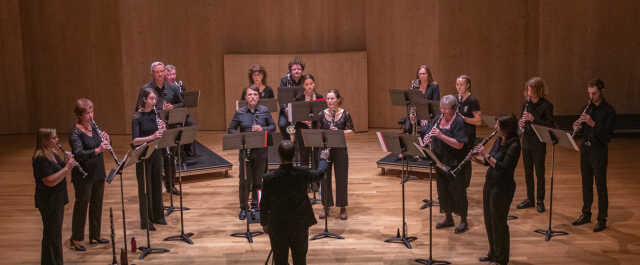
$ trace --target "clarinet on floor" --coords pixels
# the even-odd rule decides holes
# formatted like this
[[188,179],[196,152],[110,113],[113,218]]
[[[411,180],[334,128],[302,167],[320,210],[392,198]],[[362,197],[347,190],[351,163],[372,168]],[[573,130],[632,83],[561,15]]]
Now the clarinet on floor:
[[[87,176],[87,172],[83,169],[79,163],[74,167],[78,169],[83,179],[84,178]],[[62,145],[58,143],[57,145],[58,149],[66,155],[66,151],[63,149]]]
[[112,265],[118,265],[117,261],[115,243],[115,234],[114,230],[113,213],[111,206],[110,209],[110,223],[111,233],[112,251],[112,255],[113,259],[112,261]]

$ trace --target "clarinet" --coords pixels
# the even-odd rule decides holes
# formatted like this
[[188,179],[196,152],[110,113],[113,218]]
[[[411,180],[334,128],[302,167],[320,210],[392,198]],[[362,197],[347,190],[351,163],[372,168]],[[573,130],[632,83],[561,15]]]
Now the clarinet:
[[[524,118],[524,112],[529,112],[530,100],[531,99],[527,98],[524,109],[523,114],[521,120]],[[525,124],[519,128],[521,134],[524,133],[526,125],[526,121]]]
[[[587,105],[585,107],[583,111],[580,116],[587,113],[589,111],[592,104],[591,100],[589,100]],[[576,130],[573,131],[571,135],[573,137],[575,137],[576,133],[582,128],[582,122],[577,126]]]
[[[100,139],[100,142],[103,142],[104,140],[102,136],[102,131],[95,121],[92,118],[91,122],[93,126],[95,126],[97,132]],[[109,150],[116,164],[116,165],[120,165],[120,162],[112,147],[111,147],[107,150]]]
[[[458,166],[454,169],[450,171],[450,174],[454,176],[456,176],[457,171],[459,171],[465,163],[471,159],[473,155],[477,154],[472,149],[466,156],[462,161],[462,162],[458,164]],[[492,132],[488,137],[482,140],[482,141],[478,144],[483,146],[485,145],[495,136],[497,132],[497,128],[492,131]]]
[[110,210],[110,226],[111,232],[110,237],[111,235],[112,249],[112,256],[113,258],[112,265],[117,265],[117,258],[116,254],[115,237],[114,227],[113,216],[113,212],[111,207]]
[[434,126],[430,132],[426,135],[425,135],[423,139],[424,141],[424,146],[429,145],[430,148],[431,146],[431,145],[433,134],[433,128],[437,128],[439,125],[443,116],[443,114],[441,114],[439,118],[436,121]]
[[[87,172],[83,169],[79,163],[73,168],[77,168],[79,171],[82,177],[82,178],[86,178],[87,174]],[[57,146],[59,150],[65,154],[66,154],[66,151],[65,151],[60,143],[57,143]]]
[[416,80],[412,80],[409,87],[409,90],[415,90],[420,88],[421,81],[419,80],[421,79],[414,79]]

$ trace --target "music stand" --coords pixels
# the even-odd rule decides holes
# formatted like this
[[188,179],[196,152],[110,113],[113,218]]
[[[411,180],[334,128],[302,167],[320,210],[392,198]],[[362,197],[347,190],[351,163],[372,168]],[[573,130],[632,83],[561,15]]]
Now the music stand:
[[150,233],[149,228],[151,225],[151,221],[149,215],[149,211],[151,207],[151,197],[150,192],[147,188],[148,179],[146,173],[147,168],[146,167],[147,160],[157,148],[159,140],[147,143],[147,144],[137,148],[136,150],[141,149],[141,147],[145,147],[144,150],[139,150],[141,151],[139,161],[143,163],[143,171],[144,191],[146,195],[147,205],[147,211],[145,211],[146,227],[147,246],[137,248],[142,252],[139,257],[140,260],[144,259],[147,255],[151,254],[160,253],[166,253],[170,251],[168,249],[160,248],[152,248],[150,242]]
[[[180,191],[181,191],[179,195],[180,199],[180,207],[177,208],[180,209],[180,217],[181,231],[180,235],[172,236],[165,238],[164,241],[173,241],[180,240],[192,245],[194,244],[190,238],[195,234],[190,232],[185,234],[184,229],[184,218],[183,214],[184,210],[188,210],[189,209],[183,206],[183,194],[181,172],[180,170],[178,173]],[[197,133],[197,129],[193,126],[185,127],[172,129],[168,131],[176,130],[177,134],[175,135],[174,142],[177,146],[178,151],[182,145],[193,143],[195,141]],[[181,152],[178,152],[178,163],[182,162]]]
[[278,90],[278,95],[277,100],[281,106],[283,106],[289,103],[295,101],[296,96],[303,93],[305,88],[297,86],[293,86],[295,87],[279,87]]
[[401,146],[400,135],[395,133],[380,132],[376,132],[380,144],[383,151],[398,154],[403,154],[402,159],[401,175],[402,177],[401,183],[402,191],[402,235],[398,227],[396,236],[385,240],[386,243],[403,243],[408,249],[412,249],[411,242],[417,240],[417,237],[411,237],[407,235],[406,209],[405,192],[405,180],[407,177],[409,168],[408,157],[415,154],[406,153],[407,149],[408,148]]
[[[180,125],[180,127],[184,126],[186,122],[187,117],[187,113],[185,108],[177,108],[167,112],[167,125]],[[183,164],[181,162],[178,164],[176,160],[177,158],[175,154],[170,150],[181,150],[178,148],[171,148],[176,146],[175,144],[171,145],[167,145],[159,144],[159,148],[165,148],[169,159],[173,161],[173,165],[171,172],[165,172],[165,174],[171,174],[168,178],[170,187],[174,187],[174,183],[177,169],[179,165]],[[164,216],[168,216],[175,211],[191,210],[186,207],[174,207],[173,200],[173,192],[169,191],[170,197],[170,205],[163,208],[167,211]],[[179,130],[169,129],[163,134],[172,134],[165,140],[169,143],[180,133]],[[177,151],[178,155],[182,152]],[[182,191],[180,188],[180,194]]]
[[[429,194],[430,198],[427,202],[433,202],[432,176],[434,170],[433,169],[434,164],[444,171],[449,173],[449,169],[439,161],[438,157],[432,152],[428,149],[422,148],[414,142],[413,145],[421,152],[421,156],[430,158],[432,162],[430,164],[431,169],[429,176]],[[429,211],[429,248],[428,259],[416,259],[415,262],[428,265],[439,264],[452,264],[448,261],[440,260],[434,260],[433,257],[432,241],[433,229],[432,221],[433,217],[432,206],[434,205],[428,205]]]
[[[243,153],[244,158],[242,162],[244,167],[244,178],[247,178],[247,165],[249,161],[250,149],[259,148],[266,148],[270,145],[269,134],[266,130],[261,132],[249,132],[230,134],[225,134],[223,137],[223,150],[238,150]],[[255,223],[259,222],[259,219],[251,218],[252,214],[259,217],[259,210],[249,209],[249,213],[246,219],[246,231],[244,232],[234,233],[230,235],[233,237],[243,237],[247,239],[249,243],[253,243],[253,237],[264,234],[265,233],[257,231],[255,232],[250,231],[250,223]],[[252,195],[253,183],[247,183],[247,193]],[[252,199],[257,201],[257,197]]]
[[[307,129],[303,129],[301,132],[305,147],[320,148],[346,148],[346,141],[342,130],[335,130]],[[344,237],[328,231],[328,216],[325,216],[325,222],[324,231],[311,237],[310,240],[315,240],[325,238],[345,239]],[[324,209],[328,206],[324,204],[324,196],[327,196],[327,192],[322,191]],[[333,170],[331,166],[328,166],[328,168],[325,172],[325,182],[329,170]]]
[[197,107],[199,100],[200,91],[187,91],[189,92],[184,92],[182,93],[184,106],[186,108],[192,108]]
[[[270,98],[264,98],[259,100],[257,104],[262,105],[268,108],[269,112],[277,112],[278,108],[278,103],[276,99]],[[247,105],[247,101],[245,100],[236,100],[236,110]]]
[[554,181],[555,157],[555,149],[556,145],[577,151],[580,150],[569,132],[561,130],[534,124],[531,124],[534,131],[541,142],[552,145],[552,162],[550,192],[549,218],[548,223],[548,229],[538,229],[534,232],[545,235],[545,240],[549,242],[552,237],[557,236],[568,235],[568,232],[553,230],[551,226],[552,224],[553,201]]

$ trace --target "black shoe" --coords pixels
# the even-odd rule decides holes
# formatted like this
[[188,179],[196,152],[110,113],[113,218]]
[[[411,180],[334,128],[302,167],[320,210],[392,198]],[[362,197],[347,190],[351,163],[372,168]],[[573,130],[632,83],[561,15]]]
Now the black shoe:
[[[151,231],[156,231],[156,228],[152,225],[154,224],[149,224],[148,226],[148,230]],[[147,228],[147,226],[143,224],[142,223],[141,228],[142,230],[146,230]]]
[[242,209],[241,209],[239,214],[238,215],[239,220],[245,220],[247,216],[246,210]]
[[534,203],[528,199],[521,202],[521,203],[517,205],[517,209],[533,208],[534,207]]
[[82,252],[86,251],[86,248],[84,246],[77,244],[75,244],[73,240],[70,240],[70,248],[75,251],[79,251]]
[[452,218],[444,218],[446,219],[441,222],[436,224],[436,229],[440,229],[448,227],[452,227],[454,226],[454,222]]
[[466,221],[464,221],[460,223],[454,230],[455,233],[458,234],[466,232],[468,229],[468,225]]
[[577,226],[582,225],[587,223],[591,223],[591,215],[586,214],[582,214],[579,218],[572,222],[573,227],[574,226]]
[[545,210],[544,201],[539,201],[537,204],[536,210],[540,213],[545,212]]
[[162,225],[167,225],[167,223],[165,219],[163,217],[162,219],[154,221],[152,221],[152,223]]
[[606,220],[598,220],[598,221],[593,231],[595,232],[599,232],[605,230],[606,228]]
[[486,256],[482,257],[480,257],[479,260],[481,262],[489,262],[493,260],[489,257],[487,256]]
[[89,244],[106,244],[110,243],[110,241],[106,239],[103,239],[99,238],[97,239],[91,239],[89,242]]

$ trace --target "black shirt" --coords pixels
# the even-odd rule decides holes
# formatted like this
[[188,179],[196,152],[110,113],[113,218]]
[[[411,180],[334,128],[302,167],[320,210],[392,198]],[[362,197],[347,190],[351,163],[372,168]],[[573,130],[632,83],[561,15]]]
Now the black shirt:
[[240,108],[236,111],[230,124],[228,130],[229,134],[237,132],[238,130],[241,132],[251,132],[254,123],[261,126],[265,131],[271,132],[275,130],[275,125],[270,112],[269,112],[268,108],[262,105],[257,105],[254,111],[251,111],[248,106],[244,106]]
[[[470,95],[459,103],[459,108],[458,110],[460,114],[466,118],[472,118],[474,117],[473,113],[481,110],[480,109],[479,101],[475,98]],[[465,122],[465,129],[467,133],[468,139],[468,143],[465,148],[468,150],[473,147],[476,137],[476,126]]]
[[278,169],[267,174],[263,178],[263,183],[262,198],[260,202],[261,216],[260,221],[263,226],[268,225],[276,225],[280,227],[286,227],[292,224],[297,224],[301,223],[308,227],[317,223],[307,194],[308,184],[322,180],[327,166],[327,161],[321,158],[317,170],[307,169],[309,168],[294,167],[291,163],[285,164],[281,164]]
[[[522,106],[523,113],[526,109],[535,119],[531,122],[534,124],[540,125],[548,127],[554,127],[553,112],[553,107],[552,103],[545,98],[540,98],[537,103],[529,102],[528,105],[526,101]],[[531,126],[529,121],[525,126],[522,144],[524,149],[525,147],[543,144],[538,138],[535,132]]]
[[151,111],[149,112],[137,112],[134,116],[132,123],[132,139],[149,136],[155,133],[158,129],[155,112]]
[[[260,99],[267,98],[275,98],[274,93],[272,88],[268,86],[266,86],[263,90],[262,92],[258,92],[259,96]],[[242,92],[241,96],[241,100],[246,100],[246,90],[245,88]]]
[[[521,152],[521,146],[518,137],[512,137],[506,141],[505,144],[502,144],[502,138],[498,138],[494,143],[489,155],[496,160],[495,167],[490,166],[486,174],[486,184],[515,184],[514,179],[514,174]],[[484,165],[490,165],[486,160]]]
[[[349,113],[343,109],[339,109],[335,114],[335,120],[333,123],[336,128],[340,130],[354,130],[353,122],[351,117]],[[333,117],[331,113],[328,108],[318,113],[319,117],[319,129],[330,129]]]
[[64,205],[68,203],[68,199],[66,177],[56,185],[52,187],[50,187],[44,184],[43,179],[63,169],[65,165],[64,161],[54,154],[55,163],[44,156],[39,156],[33,159],[32,160],[32,164],[35,181],[35,207],[43,209],[61,204]]
[[604,98],[599,105],[592,104],[587,111],[595,123],[595,127],[591,127],[585,123],[581,123],[582,129],[580,134],[584,136],[585,142],[589,141],[592,147],[606,147],[613,135],[616,118],[616,113],[614,109]]
[[[459,150],[452,147],[438,138],[433,137],[432,142],[432,150],[438,157],[442,163],[450,167],[455,167],[463,160],[466,155],[465,149],[463,148]],[[466,144],[468,140],[464,124],[464,120],[456,114],[448,129],[438,128],[441,132],[443,134],[454,139],[462,144]],[[431,131],[431,129],[435,126],[438,119],[432,119],[427,125],[422,128],[422,138]]]
[[[430,100],[439,100],[440,98],[440,94],[439,85],[436,81],[429,83],[427,86],[425,93],[422,93],[425,99]],[[420,91],[419,88],[415,88],[414,90],[416,91]]]
[[[103,153],[95,154],[94,149],[99,147],[101,144],[101,138],[98,133],[97,128],[92,125],[91,128],[92,132],[92,136],[87,135],[81,130],[75,126],[72,129],[69,137],[69,141],[73,155],[76,160],[86,172],[87,174],[86,178],[89,178],[97,180],[106,178]],[[75,168],[72,172],[72,180],[75,181],[82,179],[79,169]]]
[[152,88],[158,98],[156,105],[156,110],[162,110],[164,103],[172,104],[176,108],[184,106],[183,99],[178,87],[174,84],[169,83],[165,79],[163,87],[157,87],[155,81],[148,82],[140,88],[137,102],[136,107],[134,111],[136,111],[144,105],[143,91],[147,88]]

